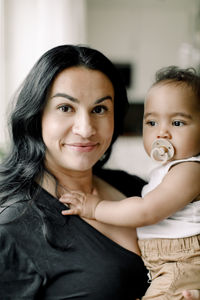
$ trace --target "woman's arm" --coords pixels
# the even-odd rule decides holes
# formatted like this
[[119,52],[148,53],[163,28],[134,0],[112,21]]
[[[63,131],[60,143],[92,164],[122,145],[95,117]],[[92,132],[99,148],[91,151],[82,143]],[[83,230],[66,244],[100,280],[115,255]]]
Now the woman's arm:
[[173,167],[167,174],[160,185],[152,191],[147,194],[144,198],[136,197],[132,197],[119,201],[108,201],[99,199],[98,195],[89,195],[85,196],[84,194],[74,192],[73,195],[69,194],[64,195],[60,200],[62,203],[69,204],[70,209],[62,213],[65,214],[78,214],[84,217],[93,218],[101,222],[102,222],[114,225],[130,227],[136,227],[150,225],[160,221],[182,208],[196,198],[200,193],[200,188],[199,184],[200,178],[200,164],[196,162],[184,162]]

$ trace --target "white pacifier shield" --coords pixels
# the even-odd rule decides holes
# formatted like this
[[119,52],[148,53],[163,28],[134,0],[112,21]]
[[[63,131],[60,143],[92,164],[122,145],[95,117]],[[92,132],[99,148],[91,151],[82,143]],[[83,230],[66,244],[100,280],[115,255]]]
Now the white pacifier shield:
[[156,161],[158,161],[164,163],[171,159],[174,155],[174,148],[170,142],[166,139],[160,138],[161,139],[157,139],[153,142],[152,147],[151,154],[151,158]]

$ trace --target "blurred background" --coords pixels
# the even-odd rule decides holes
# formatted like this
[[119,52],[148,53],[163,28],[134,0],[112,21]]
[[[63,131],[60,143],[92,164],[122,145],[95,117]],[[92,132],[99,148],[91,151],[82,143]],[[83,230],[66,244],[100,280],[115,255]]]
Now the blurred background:
[[0,149],[6,150],[6,146],[8,142],[8,135],[6,129],[6,119],[8,103],[36,60],[47,50],[58,45],[68,43],[88,45],[101,51],[113,61],[122,74],[127,88],[130,106],[125,125],[125,134],[119,138],[114,147],[112,155],[106,167],[124,170],[147,179],[149,172],[154,165],[143,150],[142,135],[142,117],[145,94],[153,81],[155,72],[162,67],[170,65],[177,65],[181,67],[193,67],[199,70],[200,62],[200,0],[0,0],[0,128]]

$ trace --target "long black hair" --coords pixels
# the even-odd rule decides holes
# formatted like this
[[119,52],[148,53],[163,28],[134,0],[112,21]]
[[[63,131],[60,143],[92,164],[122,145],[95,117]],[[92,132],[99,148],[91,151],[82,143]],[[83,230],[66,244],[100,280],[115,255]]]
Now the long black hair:
[[123,129],[123,121],[128,105],[126,90],[118,72],[112,62],[100,52],[94,49],[84,46],[62,45],[49,50],[43,54],[33,67],[24,81],[16,97],[16,103],[10,118],[10,149],[0,166],[0,204],[20,193],[24,198],[31,199],[33,196],[33,188],[35,179],[42,180],[45,169],[44,163],[45,153],[45,145],[42,138],[41,121],[42,113],[46,102],[47,94],[53,81],[58,74],[65,69],[75,66],[82,66],[94,70],[98,70],[105,74],[113,84],[115,97],[114,106],[114,132],[111,144],[102,159],[97,162],[94,168],[101,168],[110,156],[112,145]]

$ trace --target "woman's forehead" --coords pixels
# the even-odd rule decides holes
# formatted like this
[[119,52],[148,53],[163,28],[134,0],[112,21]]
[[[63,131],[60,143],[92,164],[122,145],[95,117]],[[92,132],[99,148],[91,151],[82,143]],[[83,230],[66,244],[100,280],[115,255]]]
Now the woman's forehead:
[[59,90],[60,91],[62,90],[77,91],[77,92],[81,90],[86,92],[87,91],[89,92],[88,93],[100,90],[104,91],[109,90],[112,94],[114,91],[113,85],[109,78],[103,73],[100,71],[96,70],[92,70],[81,66],[77,67],[71,67],[67,69],[64,70],[57,75],[52,84],[50,89],[50,93],[53,93]]

